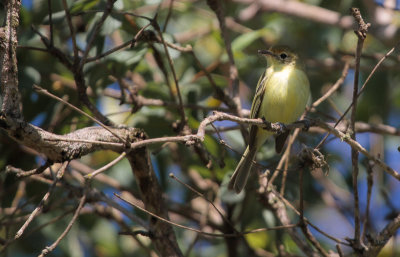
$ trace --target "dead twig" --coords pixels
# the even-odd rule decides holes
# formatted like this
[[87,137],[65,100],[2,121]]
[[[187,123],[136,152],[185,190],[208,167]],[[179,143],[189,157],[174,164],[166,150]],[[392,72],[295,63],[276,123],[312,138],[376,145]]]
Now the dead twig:
[[[356,141],[355,123],[357,103],[358,90],[359,78],[360,60],[363,46],[365,38],[366,38],[368,29],[371,25],[365,23],[358,8],[351,8],[351,13],[355,19],[358,24],[358,28],[355,32],[358,38],[355,59],[355,67],[354,82],[353,91],[352,108],[350,122],[351,139]],[[360,223],[359,197],[358,192],[358,175],[359,171],[358,164],[358,155],[359,153],[356,149],[352,148],[351,153],[351,157],[353,170],[352,174],[353,182],[354,210],[354,224],[355,222],[354,241],[355,245],[354,246],[356,250],[360,250],[362,246],[360,231],[361,224]]]

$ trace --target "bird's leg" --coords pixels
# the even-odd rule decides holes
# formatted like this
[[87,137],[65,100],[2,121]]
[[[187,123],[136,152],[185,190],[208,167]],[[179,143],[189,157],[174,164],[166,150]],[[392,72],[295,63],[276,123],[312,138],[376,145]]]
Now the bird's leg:
[[279,131],[276,133],[279,135],[284,133],[288,130],[285,124],[284,124],[280,122],[275,123],[279,125]]
[[262,128],[265,130],[271,131],[272,129],[271,123],[264,118],[266,117],[261,117],[262,121],[263,121],[264,125]]
[[[263,129],[266,130],[271,131],[275,131],[276,129],[272,127],[272,123],[268,121],[266,121],[265,117],[261,117],[262,120],[264,124]],[[276,132],[279,135],[284,133],[288,130],[285,124],[284,124],[280,122],[277,122],[273,124],[277,124],[279,127]]]

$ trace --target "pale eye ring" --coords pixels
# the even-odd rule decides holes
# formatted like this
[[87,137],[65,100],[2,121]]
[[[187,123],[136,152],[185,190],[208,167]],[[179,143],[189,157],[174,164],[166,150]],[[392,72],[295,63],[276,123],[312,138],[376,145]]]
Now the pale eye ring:
[[287,54],[283,52],[284,53],[282,53],[279,55],[282,60],[286,59],[288,56]]

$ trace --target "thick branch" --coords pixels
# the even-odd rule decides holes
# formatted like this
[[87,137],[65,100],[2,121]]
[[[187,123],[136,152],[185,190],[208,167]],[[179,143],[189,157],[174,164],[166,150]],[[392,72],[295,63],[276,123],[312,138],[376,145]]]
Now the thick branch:
[[[119,139],[106,130],[100,127],[90,127],[78,130],[65,135],[56,135],[26,122],[9,118],[0,113],[0,128],[4,130],[9,136],[24,145],[32,148],[42,153],[53,162],[61,162],[78,158],[98,150],[110,150],[118,152],[124,151],[124,146]],[[128,141],[133,142],[137,141],[137,138],[142,136],[143,132],[139,129],[133,128],[112,128],[112,131]]]
[[2,102],[1,111],[14,118],[22,118],[20,97],[18,87],[18,72],[16,54],[17,44],[18,46],[17,37],[17,29],[19,25],[19,11],[21,2],[17,0],[9,0],[4,3],[6,12],[5,21],[5,26],[0,28],[0,81]]
[[[74,159],[97,150],[102,150],[106,149],[118,152],[126,150],[125,145],[117,138],[109,132],[99,127],[92,127],[86,128],[61,136],[51,133],[25,122],[12,119],[0,112],[0,129],[3,129],[11,137],[25,145],[33,148],[46,155],[50,160],[59,162]],[[123,138],[130,142],[129,149],[134,149],[153,144],[169,142],[178,142],[190,145],[195,143],[204,141],[207,125],[217,121],[228,120],[240,123],[247,124],[258,125],[269,131],[277,133],[282,132],[282,126],[278,123],[271,123],[258,119],[252,119],[242,118],[229,114],[218,112],[214,112],[214,114],[208,117],[201,122],[196,134],[181,136],[164,137],[141,140],[144,132],[136,128],[112,128],[113,132]],[[382,161],[371,154],[357,142],[339,130],[321,121],[313,121],[308,125],[317,126],[329,132],[348,144],[384,169],[383,170],[400,181],[400,174],[387,165]],[[285,129],[304,128],[305,124],[300,122],[296,122],[291,124],[285,124]]]
[[[143,201],[147,210],[161,217],[168,219],[168,210],[164,203],[161,189],[154,172],[148,152],[146,147],[142,147],[134,150],[129,153],[127,157],[131,166],[139,187]],[[183,256],[178,246],[174,232],[171,225],[151,216],[150,221],[150,228],[149,235],[161,256]]]

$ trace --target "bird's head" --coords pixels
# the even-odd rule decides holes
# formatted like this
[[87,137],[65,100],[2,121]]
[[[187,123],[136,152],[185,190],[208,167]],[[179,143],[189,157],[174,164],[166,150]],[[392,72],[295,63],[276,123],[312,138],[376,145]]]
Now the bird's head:
[[267,57],[268,63],[273,66],[278,65],[278,66],[285,65],[296,65],[298,59],[298,55],[292,50],[287,46],[274,46],[267,50],[258,50],[258,53],[263,55]]

